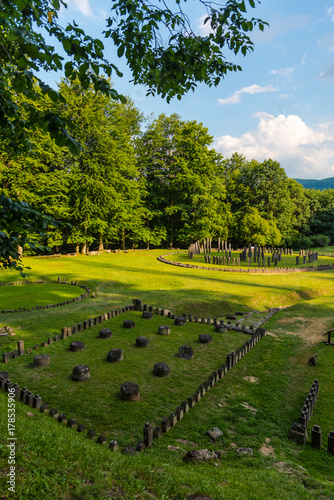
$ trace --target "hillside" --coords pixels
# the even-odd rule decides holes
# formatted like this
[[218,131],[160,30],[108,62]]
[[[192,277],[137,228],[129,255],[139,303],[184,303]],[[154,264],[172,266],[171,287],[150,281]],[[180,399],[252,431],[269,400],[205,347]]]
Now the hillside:
[[[25,354],[2,364],[0,370],[8,372],[11,381],[40,396],[50,412],[43,412],[15,400],[15,419],[6,392],[0,392],[0,499],[33,500],[41,496],[55,500],[306,500],[333,500],[334,455],[327,451],[328,434],[334,429],[333,410],[334,404],[333,381],[334,348],[323,343],[323,334],[334,326],[334,270],[279,274],[220,272],[167,265],[157,260],[161,249],[50,258],[24,258],[29,268],[29,281],[40,283],[1,287],[0,300],[3,310],[20,306],[30,310],[0,314],[0,327],[11,326],[14,335],[0,335],[0,349],[3,354],[15,348],[19,340],[24,341]],[[249,333],[232,330],[216,332],[210,318],[222,319],[235,311],[247,313],[242,320],[248,327],[267,317],[264,327],[268,333],[213,385],[211,375],[224,366],[230,352],[250,340]],[[288,438],[291,423],[298,421],[301,409],[315,379],[319,381],[320,393],[309,422],[307,444],[299,444]],[[146,320],[139,311],[128,311],[103,320],[103,327],[112,330],[112,337],[100,338],[100,316],[131,303],[133,297],[153,306],[154,316]],[[142,450],[143,429],[147,422],[158,428],[166,418],[174,425],[150,446]],[[140,387],[140,400],[126,401],[119,397],[121,384],[125,381],[133,382]],[[167,311],[210,319],[210,323],[190,320],[182,325],[155,310],[163,307]],[[65,285],[73,280],[86,285],[96,295],[76,302],[63,303],[78,293],[75,286]],[[92,325],[68,337],[57,338],[64,327],[86,322],[86,318],[92,318]],[[81,382],[72,380],[71,372],[79,364],[90,368],[91,378]],[[209,450],[208,461],[195,462],[184,458],[192,450]],[[322,432],[321,450],[310,445],[313,425],[319,426]],[[107,354],[111,348],[124,350],[124,359],[116,363],[107,363]],[[155,377],[153,367],[158,362],[167,363],[171,371],[167,377]],[[32,367],[35,354],[49,355],[50,364]],[[17,282],[17,273],[8,269],[2,273],[1,282]],[[177,354],[182,344],[192,348],[194,358],[184,359]],[[151,342],[145,347],[136,346],[137,335],[143,335]],[[216,427],[223,433],[214,440],[206,432]],[[74,341],[85,345],[81,351],[72,351],[69,345]],[[158,335],[160,325],[170,326],[170,335]],[[211,336],[212,342],[202,343],[198,336],[203,333]],[[130,329],[124,328],[124,319],[134,319],[135,325]],[[179,408],[190,399],[192,406],[182,414]],[[60,307],[40,309],[51,302],[64,304]],[[317,365],[310,366],[307,362],[316,353]],[[115,439],[119,445],[118,452],[108,446]],[[281,308],[268,319],[268,308]],[[15,493],[9,489],[8,476],[15,485]],[[176,263],[183,253],[170,256]],[[44,279],[56,281],[52,284],[41,284]],[[180,414],[175,426],[175,410]],[[50,337],[53,342],[42,345]],[[141,453],[134,450],[140,444]]]
[[304,188],[309,189],[323,190],[326,189],[334,189],[334,177],[318,180],[316,179],[301,179],[295,178],[294,180],[303,185]]

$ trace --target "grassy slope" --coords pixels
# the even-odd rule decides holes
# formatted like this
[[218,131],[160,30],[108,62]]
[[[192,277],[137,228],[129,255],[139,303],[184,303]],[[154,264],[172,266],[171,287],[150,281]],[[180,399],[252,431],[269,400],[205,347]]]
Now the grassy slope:
[[[334,348],[320,344],[320,335],[333,326],[333,272],[262,276],[190,270],[165,265],[156,261],[157,251],[147,253],[107,254],[99,256],[40,260],[30,260],[30,279],[40,278],[55,279],[59,275],[68,280],[75,279],[90,286],[97,294],[97,298],[53,310],[0,316],[3,325],[14,326],[18,338],[25,338],[26,347],[46,339],[49,333],[109,310],[113,307],[130,303],[134,296],[149,304],[166,307],[178,312],[220,316],[226,312],[292,305],[272,318],[266,326],[275,336],[267,336],[169,433],[150,449],[135,457],[113,454],[71,429],[67,429],[47,416],[32,410],[33,417],[27,417],[27,407],[17,403],[17,493],[9,498],[33,498],[42,493],[48,498],[186,498],[190,495],[200,494],[219,499],[334,498],[333,468],[334,458],[325,451],[297,445],[286,438],[291,422],[296,420],[311,383],[317,377],[320,382],[320,395],[309,428],[315,423],[322,427],[324,446],[329,431],[334,429],[333,413],[334,395],[332,380],[332,367],[334,363]],[[193,446],[194,441],[200,448],[221,449],[226,451],[221,461],[197,464],[185,464],[181,457]],[[1,419],[2,451],[1,479],[5,482],[8,469],[7,460],[5,419]],[[213,444],[205,435],[206,430],[216,426],[223,430],[224,437]],[[235,446],[253,447],[254,457],[236,457]],[[17,377],[24,376],[25,369],[31,378],[31,369],[22,366],[27,359],[11,365]],[[319,364],[315,367],[307,367],[308,356],[318,353]],[[272,445],[274,455],[263,456],[258,450],[266,443],[268,450]],[[1,415],[5,413],[6,397],[0,393]],[[17,279],[14,275],[2,273],[2,281]],[[2,287],[1,301],[6,301],[6,291],[15,287]],[[63,349],[67,341],[45,349]],[[141,419],[134,415],[139,429],[149,412]],[[121,338],[122,331],[117,324],[114,338]],[[8,340],[2,339],[2,352],[8,350]],[[97,332],[93,328],[89,334],[92,344]],[[245,380],[245,376],[256,377],[256,384]],[[189,340],[189,330],[184,330],[184,340]],[[179,450],[168,450],[167,445],[178,446]],[[10,365],[1,365],[10,372]],[[22,288],[22,301],[26,298]],[[167,340],[175,341],[172,335]],[[194,340],[198,332],[193,331]]]

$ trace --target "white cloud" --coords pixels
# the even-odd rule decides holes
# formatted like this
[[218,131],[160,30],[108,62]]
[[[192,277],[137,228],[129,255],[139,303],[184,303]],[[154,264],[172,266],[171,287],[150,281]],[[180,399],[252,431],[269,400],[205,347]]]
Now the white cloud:
[[[71,15],[75,15],[75,13],[79,13],[83,16],[99,22],[103,21],[104,23],[107,16],[106,10],[100,8],[96,8],[93,3],[91,7],[92,0],[66,0],[67,10]],[[63,18],[66,15],[63,6],[61,6],[60,10],[60,14]]]
[[334,122],[323,123],[313,128],[309,127],[298,115],[290,115],[286,116],[282,114],[276,116],[263,112],[259,112],[254,115],[258,120],[257,130],[248,131],[240,137],[234,137],[227,135],[217,138],[214,147],[218,151],[228,158],[235,152],[242,154],[248,159],[254,159],[261,161],[270,158],[279,161],[289,177],[310,178],[324,178],[333,176],[334,164]]
[[333,6],[329,8],[328,9],[326,13],[331,19],[332,22],[334,22],[334,6]]
[[263,86],[263,87],[256,84],[247,87],[245,87],[233,93],[230,97],[223,99],[218,99],[219,104],[223,105],[228,104],[233,104],[241,102],[240,98],[241,94],[254,94],[266,92],[270,92],[277,91],[277,88],[276,88],[271,85]]
[[75,10],[79,11],[81,14],[87,17],[89,16],[93,16],[93,11],[90,5],[89,0],[67,0],[67,5]]
[[286,77],[284,78],[290,79],[292,74],[295,69],[296,68],[292,68],[288,67],[287,68],[283,68],[271,70],[270,73],[271,74]]

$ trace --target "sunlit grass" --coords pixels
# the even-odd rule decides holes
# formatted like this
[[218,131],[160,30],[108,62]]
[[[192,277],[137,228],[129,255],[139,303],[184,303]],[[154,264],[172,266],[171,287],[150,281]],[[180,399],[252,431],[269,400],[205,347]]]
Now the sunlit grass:
[[[119,306],[130,304],[132,298],[141,298],[146,304],[201,316],[218,316],[237,311],[265,310],[269,307],[284,307],[264,325],[270,333],[244,358],[168,433],[149,449],[134,457],[115,453],[88,440],[85,436],[17,402],[17,493],[8,497],[29,499],[41,495],[57,499],[72,498],[184,499],[194,495],[205,495],[214,499],[333,499],[334,457],[326,452],[327,436],[333,425],[334,394],[332,380],[334,360],[334,347],[323,344],[323,334],[334,325],[334,271],[266,275],[187,269],[166,265],[156,260],[164,251],[156,251],[56,259],[25,259],[31,267],[30,279],[77,280],[95,291],[96,297],[56,309],[1,315],[2,325],[14,326],[16,337],[0,337],[1,352],[5,352],[22,338],[28,348],[59,332],[63,326],[71,326]],[[155,316],[153,320],[142,320],[139,313],[127,313],[101,325],[110,324],[115,336],[109,340],[99,339],[97,326],[2,366],[16,381],[41,394],[47,403],[96,431],[118,439],[121,445],[137,443],[146,420],[155,423],[171,411],[223,361],[227,353],[242,343],[247,336],[230,331],[223,335],[213,333],[213,327],[189,323],[184,327],[176,327],[171,320]],[[320,381],[320,394],[309,427],[319,424],[323,432],[323,450],[295,444],[287,438],[291,423],[297,419],[304,400],[315,377]],[[224,450],[223,458],[215,463],[185,464],[181,458],[193,447]],[[121,382],[131,380],[139,382],[142,399],[123,410],[124,404],[117,396]],[[0,474],[6,493],[7,453],[7,434],[6,419],[0,419],[2,468]],[[75,384],[69,377],[77,360],[91,366],[92,376],[87,382]],[[1,302],[9,309],[12,299],[6,293],[17,289],[22,306],[30,300],[30,289],[23,287],[0,287]],[[155,380],[151,372],[152,364],[163,357],[171,364],[172,374],[168,379]],[[50,353],[52,363],[39,371],[30,366],[32,355],[42,352]],[[119,346],[124,349],[124,361],[114,366],[105,361],[108,349]],[[175,356],[178,346],[184,343],[193,345],[195,358],[185,363]],[[146,335],[152,342],[147,349],[135,348],[133,339],[140,335]],[[223,431],[223,437],[213,443],[206,435],[206,430],[217,426]],[[170,322],[173,334],[164,338],[156,334],[157,325]],[[205,346],[197,343],[198,332],[212,333],[215,342]],[[70,353],[68,349],[69,342],[81,339],[86,349],[81,353]],[[237,457],[234,447],[252,447],[254,454],[250,457]],[[126,331],[120,326],[127,317],[135,317],[136,329]],[[5,394],[0,394],[1,413],[5,416],[7,400]],[[307,359],[318,353],[318,366],[307,366]],[[274,454],[264,455],[259,451],[264,444],[272,447]],[[12,273],[2,273],[2,282],[19,279]]]

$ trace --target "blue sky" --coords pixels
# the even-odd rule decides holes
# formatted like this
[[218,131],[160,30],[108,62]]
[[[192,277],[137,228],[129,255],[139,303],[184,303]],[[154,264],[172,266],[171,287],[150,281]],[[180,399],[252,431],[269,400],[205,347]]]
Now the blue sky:
[[[251,35],[255,45],[253,53],[236,58],[227,52],[225,57],[242,65],[243,71],[227,75],[217,88],[210,88],[200,84],[195,92],[191,92],[180,101],[176,99],[168,104],[159,97],[146,97],[146,90],[143,86],[136,87],[128,82],[131,78],[124,61],[118,58],[110,41],[105,41],[106,57],[124,72],[123,79],[113,78],[117,90],[129,96],[145,115],[153,115],[178,113],[184,120],[196,120],[206,126],[213,137],[215,149],[228,158],[236,151],[250,159],[254,158],[260,161],[270,158],[279,162],[289,177],[321,179],[334,176],[334,108],[333,101],[334,79],[334,1],[314,0],[264,0],[254,9],[248,8],[249,14],[267,21],[270,25],[264,32],[256,31]],[[62,25],[74,19],[88,34],[101,38],[110,9],[110,0],[67,0],[68,7],[60,12],[59,21]],[[201,19],[204,13],[198,0],[188,0],[193,25],[200,29]],[[51,74],[46,80],[52,81]]]

